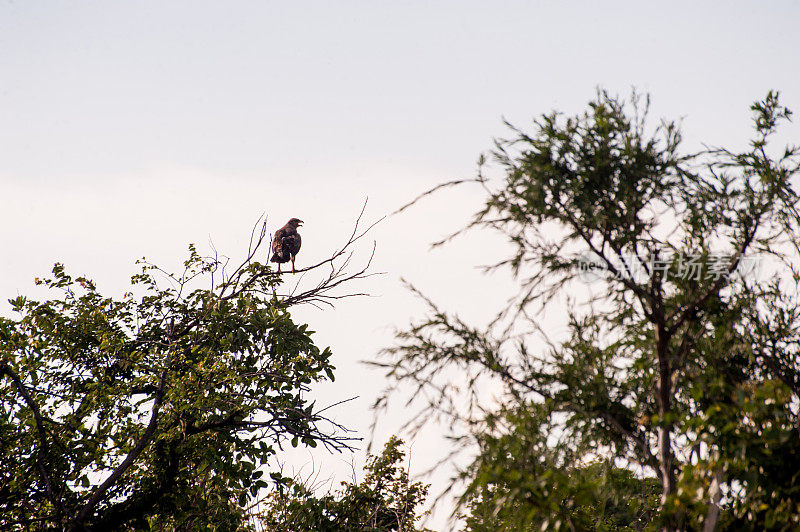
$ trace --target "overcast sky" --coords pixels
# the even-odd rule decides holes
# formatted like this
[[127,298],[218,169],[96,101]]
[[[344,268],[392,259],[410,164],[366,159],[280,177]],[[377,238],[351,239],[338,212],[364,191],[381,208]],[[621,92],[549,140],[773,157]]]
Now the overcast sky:
[[[800,2],[570,2],[162,2],[28,2],[0,0],[0,300],[31,292],[33,278],[47,273],[56,260],[98,281],[102,290],[121,296],[141,255],[169,268],[181,264],[190,241],[207,251],[210,239],[221,252],[238,259],[246,250],[251,225],[265,211],[272,232],[293,215],[305,220],[299,266],[324,257],[346,238],[364,199],[369,196],[368,219],[377,219],[438,182],[474,175],[476,157],[504,132],[502,117],[524,128],[535,115],[555,109],[579,112],[598,86],[626,95],[632,86],[653,96],[653,115],[683,119],[687,149],[707,144],[741,147],[749,138],[749,104],[772,88],[781,90],[786,105],[800,111]],[[332,346],[338,381],[317,391],[323,403],[360,395],[336,414],[338,420],[368,437],[369,406],[383,383],[381,375],[358,364],[392,341],[391,327],[402,327],[423,310],[398,281],[403,276],[440,303],[481,324],[514,289],[507,275],[481,276],[474,267],[497,258],[504,246],[491,235],[472,235],[443,250],[429,251],[429,243],[460,227],[480,205],[479,189],[440,194],[399,216],[387,219],[372,232],[378,248],[373,270],[387,273],[358,287],[374,297],[342,302],[335,311],[297,310],[297,317],[311,324],[319,343]],[[442,442],[429,435],[412,442],[412,469],[418,472],[442,454]],[[350,457],[315,457],[315,467],[344,476]],[[400,409],[379,425],[378,440],[398,429],[405,413]],[[308,462],[308,454],[296,453],[288,459],[297,468]],[[795,123],[788,131],[797,142],[800,131]],[[361,249],[360,259],[368,256],[369,241]]]

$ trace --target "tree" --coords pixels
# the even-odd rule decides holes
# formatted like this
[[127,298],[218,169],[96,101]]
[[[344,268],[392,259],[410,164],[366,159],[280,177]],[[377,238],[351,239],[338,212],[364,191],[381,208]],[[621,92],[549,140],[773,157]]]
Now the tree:
[[0,318],[0,528],[6,530],[132,530],[156,528],[163,530],[230,530],[246,528],[249,500],[268,486],[261,469],[285,442],[343,450],[353,439],[344,428],[326,419],[317,405],[306,396],[310,383],[334,378],[330,349],[316,346],[308,326],[293,322],[288,309],[297,304],[328,304],[347,295],[336,290],[345,283],[366,277],[366,266],[352,274],[345,271],[353,244],[365,235],[358,222],[348,241],[327,260],[299,271],[325,270],[321,281],[307,290],[281,291],[284,276],[255,260],[266,237],[266,221],[255,227],[246,259],[231,273],[220,256],[202,257],[192,245],[181,275],[169,274],[142,259],[142,271],[131,279],[134,286],[121,300],[103,296],[88,278],[71,276],[57,263],[50,277],[36,281],[57,295],[41,302],[20,296],[10,301],[18,318]]
[[[543,530],[567,527],[578,530],[602,530],[631,531],[642,530],[653,521],[658,509],[660,486],[656,479],[648,478],[643,481],[627,469],[616,467],[612,461],[595,459],[584,466],[574,451],[561,446],[553,448],[547,444],[548,435],[542,429],[547,425],[537,417],[545,414],[537,404],[527,404],[514,411],[495,412],[488,421],[490,429],[477,434],[478,457],[463,474],[469,481],[462,499],[467,532],[481,532]],[[498,431],[497,423],[508,424]]]
[[258,519],[267,529],[274,532],[328,532],[342,531],[383,532],[394,531],[403,532],[424,531],[415,527],[420,516],[417,508],[424,503],[428,487],[420,482],[410,482],[408,474],[402,463],[406,454],[401,449],[402,441],[393,436],[386,444],[381,455],[369,457],[365,468],[365,477],[362,481],[342,482],[343,488],[334,494],[330,493],[318,497],[304,482],[284,478],[280,487],[269,495],[265,509]]
[[[519,293],[487,328],[473,327],[429,301],[430,315],[398,334],[396,345],[386,350],[380,363],[392,381],[375,405],[379,410],[404,382],[413,384],[423,402],[411,428],[442,415],[462,424],[461,443],[477,442],[481,453],[462,474],[468,485],[460,501],[510,526],[546,522],[553,528],[584,528],[578,512],[598,506],[597,489],[579,479],[594,467],[606,468],[618,495],[634,493],[620,486],[638,479],[640,494],[637,504],[646,520],[635,527],[677,529],[796,529],[800,524],[798,405],[800,401],[800,307],[797,300],[798,198],[793,180],[798,174],[800,151],[791,146],[776,151],[769,143],[779,124],[791,116],[774,91],[753,106],[755,134],[745,152],[713,147],[691,155],[680,152],[681,132],[673,121],[650,127],[647,120],[648,103],[635,95],[627,102],[600,91],[584,113],[569,118],[554,112],[535,120],[532,133],[511,127],[513,138],[497,141],[492,158],[501,175],[498,183],[487,177],[485,157],[475,180],[486,189],[486,204],[466,227],[496,230],[507,239],[513,252],[487,269],[508,268],[519,282]],[[539,325],[540,312],[555,310],[558,298],[569,303],[567,338],[552,340]],[[477,392],[488,378],[499,388],[502,408],[496,412]],[[759,277],[745,268],[758,258],[768,258],[775,275]],[[657,512],[648,512],[651,482],[661,486]],[[620,477],[619,467],[634,474]]]

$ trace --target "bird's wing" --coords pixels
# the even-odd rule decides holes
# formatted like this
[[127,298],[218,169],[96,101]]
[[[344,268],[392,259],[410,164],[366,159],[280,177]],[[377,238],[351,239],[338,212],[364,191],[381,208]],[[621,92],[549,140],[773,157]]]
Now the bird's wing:
[[297,255],[301,247],[301,237],[299,233],[295,232],[287,237],[284,242],[288,249],[291,255]]
[[272,251],[275,253],[280,253],[281,248],[284,240],[286,231],[285,228],[282,228],[277,230],[274,236],[272,243]]

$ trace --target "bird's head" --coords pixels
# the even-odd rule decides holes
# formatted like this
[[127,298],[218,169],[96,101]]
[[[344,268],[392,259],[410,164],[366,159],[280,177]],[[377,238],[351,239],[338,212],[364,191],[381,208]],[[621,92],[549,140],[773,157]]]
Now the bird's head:
[[287,225],[289,225],[295,228],[295,229],[302,225],[303,221],[297,218],[293,218],[288,221]]

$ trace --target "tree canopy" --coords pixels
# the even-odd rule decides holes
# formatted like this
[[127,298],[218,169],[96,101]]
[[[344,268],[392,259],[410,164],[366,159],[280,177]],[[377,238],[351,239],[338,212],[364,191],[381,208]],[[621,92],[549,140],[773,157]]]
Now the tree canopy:
[[416,527],[421,513],[419,509],[427,494],[428,487],[420,482],[411,482],[403,463],[405,456],[400,438],[392,437],[386,444],[380,456],[370,456],[364,469],[365,476],[360,482],[354,478],[351,482],[341,481],[342,488],[335,493],[317,495],[308,483],[297,479],[285,479],[267,498],[264,510],[259,515],[260,523],[272,532],[295,532],[299,531],[334,532],[343,530],[365,532],[426,532]]
[[251,501],[269,484],[263,475],[268,460],[284,445],[323,445],[334,451],[348,448],[354,436],[328,418],[307,393],[312,383],[334,378],[331,350],[315,345],[308,325],[295,323],[288,309],[299,304],[325,304],[347,295],[336,289],[367,275],[366,267],[351,274],[345,270],[350,247],[365,234],[357,226],[347,243],[326,260],[298,272],[325,268],[321,282],[306,290],[283,291],[281,275],[255,259],[266,237],[266,222],[255,228],[246,259],[232,271],[220,256],[203,257],[192,247],[181,274],[172,274],[143,260],[141,272],[132,278],[132,290],[119,299],[102,295],[90,279],[70,276],[62,264],[55,265],[51,276],[35,281],[53,295],[42,302],[22,296],[10,301],[16,316],[0,319],[0,526],[5,530],[209,530],[246,530]]
[[[473,464],[461,470],[460,508],[471,530],[529,530],[531,526],[569,530],[797,529],[800,525],[799,465],[800,447],[800,307],[797,300],[799,223],[797,184],[800,152],[795,146],[775,147],[771,141],[781,123],[792,116],[773,91],[752,106],[754,135],[744,152],[712,147],[696,153],[682,152],[680,127],[672,121],[648,122],[649,100],[634,95],[627,101],[600,90],[585,112],[572,117],[553,112],[536,119],[531,132],[511,126],[511,138],[498,141],[489,158],[482,157],[476,182],[486,190],[485,204],[466,228],[495,230],[509,243],[510,255],[498,258],[487,270],[508,268],[518,283],[518,292],[488,327],[473,326],[427,299],[431,313],[401,331],[380,362],[391,382],[376,404],[378,411],[406,384],[412,384],[419,410],[409,422],[412,429],[434,419],[449,419],[457,441],[475,451]],[[568,334],[554,339],[541,327],[542,314],[565,307]],[[759,261],[765,275],[756,275],[753,266]],[[491,398],[477,390],[496,390]]]

